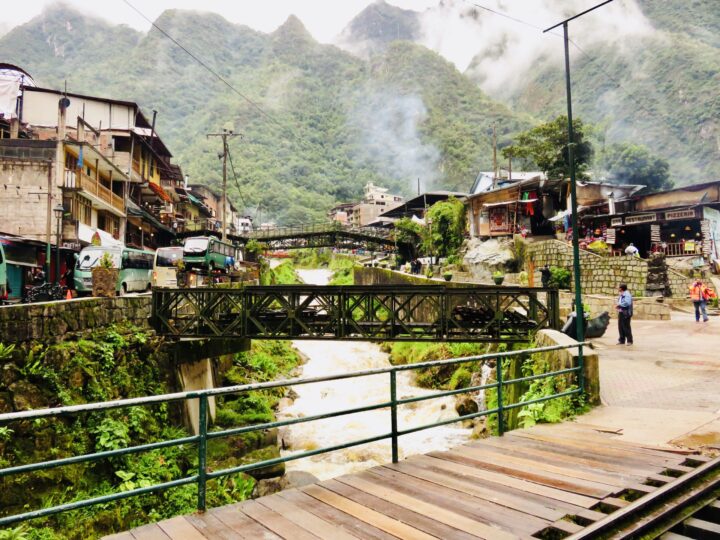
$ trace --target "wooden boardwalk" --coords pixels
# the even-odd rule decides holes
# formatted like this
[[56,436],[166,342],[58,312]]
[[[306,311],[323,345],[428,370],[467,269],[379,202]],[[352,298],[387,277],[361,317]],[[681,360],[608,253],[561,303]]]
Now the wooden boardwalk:
[[692,470],[683,454],[619,441],[601,428],[576,422],[556,425],[544,425],[466,444],[450,451],[410,457],[406,460],[261,498],[210,510],[206,513],[174,518],[107,537],[113,540],[289,539],[293,540],[414,539],[498,539],[529,538],[549,529],[568,534],[577,532],[638,497]]

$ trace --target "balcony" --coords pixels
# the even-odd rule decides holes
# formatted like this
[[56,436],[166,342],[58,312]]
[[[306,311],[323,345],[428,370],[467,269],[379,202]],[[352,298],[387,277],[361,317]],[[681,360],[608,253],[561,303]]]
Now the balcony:
[[70,189],[77,189],[92,196],[96,199],[105,204],[99,206],[107,206],[123,215],[125,214],[125,206],[123,198],[117,195],[98,181],[81,172],[65,169],[64,187]]

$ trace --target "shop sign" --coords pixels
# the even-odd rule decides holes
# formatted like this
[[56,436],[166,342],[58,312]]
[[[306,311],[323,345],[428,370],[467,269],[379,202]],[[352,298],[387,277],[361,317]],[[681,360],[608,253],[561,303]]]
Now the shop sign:
[[696,217],[696,213],[695,209],[688,209],[690,210],[669,211],[665,213],[665,220],[671,220],[690,219]]
[[622,217],[617,217],[615,218],[611,218],[610,224],[612,228],[613,227],[621,226],[623,225],[623,221]]
[[625,217],[625,225],[632,225],[636,224],[647,223],[656,221],[657,217],[656,213],[650,213],[646,214],[640,214],[632,216]]

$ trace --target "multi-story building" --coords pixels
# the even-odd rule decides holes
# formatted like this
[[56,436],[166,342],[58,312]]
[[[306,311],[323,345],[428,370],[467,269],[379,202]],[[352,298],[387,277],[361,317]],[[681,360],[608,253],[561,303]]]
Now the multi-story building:
[[365,186],[363,200],[349,208],[345,210],[347,217],[347,223],[352,226],[361,227],[365,226],[376,220],[379,214],[383,213],[403,203],[403,197],[387,193],[389,189],[376,186],[371,182]]

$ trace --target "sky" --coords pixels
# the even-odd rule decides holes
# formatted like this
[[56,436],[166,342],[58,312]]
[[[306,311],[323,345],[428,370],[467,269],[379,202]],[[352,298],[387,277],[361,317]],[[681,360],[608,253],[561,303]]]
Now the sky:
[[[292,14],[297,15],[307,28],[318,41],[329,43],[336,37],[348,22],[374,0],[127,0],[150,19],[154,20],[166,9],[183,9],[216,12],[231,22],[243,24],[260,31],[269,32],[277,28]],[[101,17],[115,24],[126,24],[139,30],[147,31],[150,25],[122,0],[65,0],[62,2],[89,14]],[[12,27],[26,22],[41,12],[46,5],[56,3],[57,0],[23,0],[19,2],[12,2],[12,6],[3,12],[3,22]],[[407,9],[421,11],[430,6],[438,4],[438,0],[392,0],[388,3]]]

